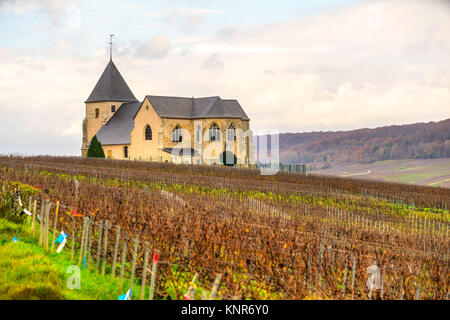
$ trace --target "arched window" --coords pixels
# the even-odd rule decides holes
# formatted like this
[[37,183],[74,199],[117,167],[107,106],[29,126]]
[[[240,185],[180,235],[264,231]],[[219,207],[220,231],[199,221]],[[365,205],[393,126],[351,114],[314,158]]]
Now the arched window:
[[125,146],[124,149],[124,158],[128,158],[128,146]]
[[115,113],[114,112],[116,111],[116,107],[117,106],[113,105],[111,107],[111,112]]
[[230,141],[236,141],[236,129],[234,124],[232,123],[231,123],[228,128],[227,131],[227,140]]
[[220,139],[220,130],[216,123],[213,123],[210,128],[209,131],[209,137],[210,141],[219,141]]
[[147,125],[145,131],[145,140],[152,140],[152,131],[150,125]]
[[97,107],[95,110],[95,118],[99,118],[99,115],[100,111]]
[[181,128],[177,125],[174,129],[172,133],[172,142],[182,142],[182,137]]

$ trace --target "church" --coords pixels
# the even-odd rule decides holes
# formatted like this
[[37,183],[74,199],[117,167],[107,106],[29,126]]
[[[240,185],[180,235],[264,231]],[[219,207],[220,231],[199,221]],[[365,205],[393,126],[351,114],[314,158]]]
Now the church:
[[83,137],[81,151],[85,158],[91,141],[94,136],[101,142],[106,158],[113,159],[202,164],[248,165],[253,163],[253,137],[250,129],[249,118],[237,100],[231,99],[223,99],[218,96],[200,98],[146,95],[142,101],[137,100],[111,58],[91,93],[85,102],[86,112],[82,125]]

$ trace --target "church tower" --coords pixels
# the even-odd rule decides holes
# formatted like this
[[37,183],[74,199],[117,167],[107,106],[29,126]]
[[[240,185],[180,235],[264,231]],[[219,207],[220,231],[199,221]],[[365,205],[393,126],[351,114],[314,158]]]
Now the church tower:
[[115,112],[121,107],[123,103],[138,102],[138,101],[121,75],[110,57],[110,60],[93,90],[85,102],[86,106],[86,111],[85,118],[83,121],[83,134],[81,151],[83,157],[87,157],[87,152],[91,140],[97,133],[102,126],[105,125]]

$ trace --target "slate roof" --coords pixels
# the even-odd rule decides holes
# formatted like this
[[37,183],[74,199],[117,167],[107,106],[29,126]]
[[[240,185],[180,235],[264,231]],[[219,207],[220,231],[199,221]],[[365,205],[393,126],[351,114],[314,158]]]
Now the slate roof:
[[134,127],[134,118],[138,111],[141,105],[141,102],[137,102],[133,103],[124,103],[114,114],[104,126],[100,128],[96,135],[98,140],[100,141],[102,145],[107,145],[130,144],[131,142],[130,134]]
[[237,100],[230,100],[222,99],[218,96],[201,98],[171,97],[167,96],[160,96],[148,95],[146,96],[160,117],[165,118],[195,119],[210,118],[235,118],[245,120],[249,120],[249,119]]
[[112,60],[110,60],[92,92],[88,98],[84,103],[99,102],[109,101],[128,102],[136,102],[138,101],[132,92],[123,78],[115,65]]
[[[160,117],[165,118],[195,119],[208,118],[233,118],[249,120],[247,116],[237,100],[226,100],[219,97],[193,98],[172,97],[162,96],[147,96],[153,106]],[[124,103],[114,114],[109,120],[96,134],[98,139],[102,145],[113,145],[130,144],[130,134],[134,127],[134,119],[142,105],[141,101],[140,102]],[[162,151],[172,153],[172,148],[166,148]],[[192,149],[191,155],[195,152]]]

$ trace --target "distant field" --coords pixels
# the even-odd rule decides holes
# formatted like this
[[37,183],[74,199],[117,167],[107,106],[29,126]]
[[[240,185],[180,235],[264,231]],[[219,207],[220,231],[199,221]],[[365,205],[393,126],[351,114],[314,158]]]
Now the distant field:
[[378,180],[430,186],[437,186],[450,188],[450,158],[440,158],[442,159],[400,160],[392,160],[380,161],[369,164],[337,164],[328,169],[311,171],[316,174],[322,174],[339,176],[344,177],[354,177]]

